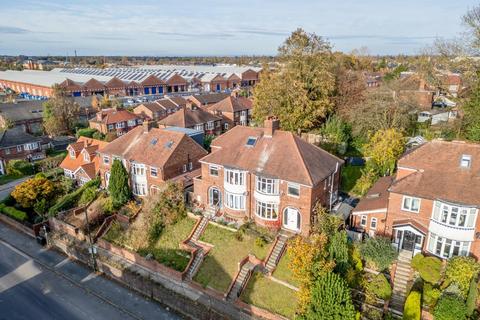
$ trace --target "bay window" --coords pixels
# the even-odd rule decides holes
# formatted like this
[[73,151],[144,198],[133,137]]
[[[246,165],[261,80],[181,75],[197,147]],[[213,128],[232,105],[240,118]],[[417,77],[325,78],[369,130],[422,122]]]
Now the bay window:
[[146,195],[146,185],[145,183],[141,183],[135,182],[133,185],[133,192],[135,195],[142,196]]
[[453,240],[443,237],[441,237],[434,233],[430,233],[428,247],[428,251],[442,258],[450,258],[454,256],[466,256],[469,254],[470,242],[466,241],[459,241]]
[[143,164],[133,163],[132,166],[132,173],[135,175],[144,176],[145,174],[145,165]]
[[227,192],[225,194],[225,206],[228,208],[235,210],[244,210],[245,208],[245,196],[243,195],[235,194]]
[[418,213],[419,212],[420,204],[420,199],[418,198],[406,196],[403,197],[402,206],[402,210],[407,211]]
[[269,178],[259,177],[257,175],[256,180],[256,190],[259,192],[272,195],[273,194],[278,194],[278,180]]
[[473,228],[475,223],[477,209],[470,207],[464,207],[447,204],[439,201],[435,201],[432,216],[433,220],[441,223],[456,227]]
[[263,202],[257,200],[256,203],[256,210],[255,212],[257,216],[263,219],[268,220],[277,220],[278,216],[278,208],[277,204],[273,203]]
[[234,170],[230,170],[229,169],[225,170],[225,181],[230,184],[235,185],[244,185],[245,176],[244,172]]

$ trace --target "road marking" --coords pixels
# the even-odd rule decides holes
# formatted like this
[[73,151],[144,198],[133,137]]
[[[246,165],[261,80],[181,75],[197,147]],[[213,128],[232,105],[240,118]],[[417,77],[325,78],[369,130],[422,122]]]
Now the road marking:
[[86,282],[97,277],[98,275],[97,273],[93,272],[91,273],[81,280],[82,283]]
[[11,272],[7,274],[0,278],[0,293],[1,293],[17,285],[34,277],[42,272],[38,267],[36,267],[33,260],[29,260],[15,269]]
[[54,268],[59,268],[63,266],[69,262],[70,262],[70,259],[69,258],[65,258],[65,259],[55,265]]
[[32,258],[23,252],[14,247],[8,243],[2,240],[0,240],[0,244],[1,243],[5,246],[19,255],[29,260]]

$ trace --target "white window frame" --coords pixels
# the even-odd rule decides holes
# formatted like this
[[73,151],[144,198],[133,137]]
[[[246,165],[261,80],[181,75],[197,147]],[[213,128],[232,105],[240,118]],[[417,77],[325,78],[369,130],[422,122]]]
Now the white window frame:
[[[300,185],[295,183],[288,182],[287,187],[287,194],[292,197],[299,198],[300,196]],[[298,190],[298,194],[294,194],[290,193],[290,189],[293,188],[291,189],[296,189]]]
[[193,162],[190,161],[188,164],[188,169],[190,172],[193,168]]
[[463,168],[470,168],[471,166],[471,162],[472,158],[471,155],[465,154],[463,154],[460,161],[460,166]]
[[278,206],[276,203],[268,202],[263,202],[256,200],[255,213],[255,215],[263,220],[275,221],[278,220]]
[[145,176],[146,174],[145,166],[144,164],[136,163],[132,163],[131,167],[131,171],[134,175],[141,176]]
[[240,171],[236,170],[226,169],[225,172],[225,179],[224,177],[225,182],[232,185],[236,185],[243,186],[245,183],[245,172]]
[[137,122],[136,124],[136,120],[128,120],[127,122],[127,126],[130,127],[136,126]]
[[110,163],[110,157],[108,155],[104,155],[103,158],[103,163],[107,165]]
[[90,162],[90,154],[89,156],[88,152],[84,152],[83,157],[84,161],[89,162]]
[[158,177],[158,168],[154,167],[150,167],[150,176],[156,178]]
[[[209,165],[209,175],[212,176],[218,177],[219,176],[219,172],[220,168],[217,166],[213,165]],[[217,172],[215,173],[212,172]]]
[[[431,232],[428,237],[428,242],[427,251],[443,259],[450,258],[454,256],[468,256],[470,252],[471,242],[465,241],[458,241],[439,236]],[[458,250],[458,254],[454,255],[455,248],[459,249]],[[446,250],[448,247],[448,253]]]
[[109,124],[108,126],[108,130],[112,130],[116,127],[112,124]]
[[17,148],[17,152],[22,152],[23,150],[23,146],[21,145],[17,145],[16,148]]
[[360,226],[362,227],[366,227],[368,220],[368,216],[366,215],[361,215],[360,220]]
[[[401,209],[404,211],[412,212],[415,213],[419,213],[421,205],[421,199],[419,198],[408,196],[403,196],[402,201]],[[418,206],[417,210],[413,210],[412,207],[413,201],[418,201]],[[410,205],[406,206],[406,202],[410,203],[408,204]]]
[[225,194],[225,198],[224,202],[226,207],[233,210],[245,210],[245,196],[241,194],[238,194],[230,193],[226,191]]
[[378,221],[376,217],[372,217],[370,223],[370,229],[375,230],[377,229]]
[[134,182],[133,185],[133,189],[132,191],[134,195],[140,196],[144,196],[148,193],[146,193],[147,187],[145,183],[139,182]]
[[208,121],[206,124],[206,130],[213,130],[214,128],[214,121]]
[[5,151],[6,156],[7,155],[11,154],[11,152],[10,148],[6,148],[4,149]]
[[[477,215],[477,209],[473,207],[469,207],[457,206],[439,201],[435,200],[433,208],[431,219],[441,224],[461,228],[469,228],[467,229],[475,228],[475,226]],[[464,216],[463,225],[460,224],[461,218]]]
[[115,125],[116,129],[121,129],[125,128],[125,122],[121,121],[123,122],[117,122]]
[[183,164],[182,171],[184,173],[188,172],[187,171],[187,164]]
[[263,194],[272,195],[277,195],[279,190],[279,183],[278,179],[262,177],[260,176],[256,176],[256,191]]
[[204,130],[204,124],[196,124],[195,126],[195,130],[203,132]]

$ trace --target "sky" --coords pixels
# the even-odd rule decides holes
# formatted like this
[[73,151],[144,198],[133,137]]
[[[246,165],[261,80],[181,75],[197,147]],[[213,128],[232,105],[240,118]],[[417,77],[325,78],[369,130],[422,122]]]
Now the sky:
[[279,46],[292,31],[299,27],[328,39],[335,50],[346,52],[366,46],[370,54],[417,54],[437,38],[451,39],[464,30],[461,21],[462,14],[480,2],[471,0],[298,0],[180,0],[172,1],[156,0],[131,1],[121,0],[13,0],[0,0],[0,55],[73,55],[76,49],[78,55],[214,56],[219,55],[274,55]]

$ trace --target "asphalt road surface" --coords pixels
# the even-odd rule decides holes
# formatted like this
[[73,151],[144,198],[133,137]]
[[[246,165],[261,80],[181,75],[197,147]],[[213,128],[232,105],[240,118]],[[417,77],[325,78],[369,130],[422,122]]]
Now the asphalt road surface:
[[41,320],[46,319],[50,320],[61,319],[76,320],[85,319],[106,319],[110,320],[123,319],[180,319],[177,315],[167,311],[164,307],[137,294],[112,281],[106,279],[93,273],[84,266],[70,260],[56,252],[45,250],[36,244],[34,240],[0,224],[0,320],[30,319]]

